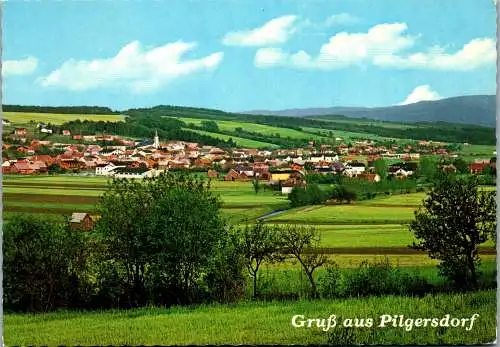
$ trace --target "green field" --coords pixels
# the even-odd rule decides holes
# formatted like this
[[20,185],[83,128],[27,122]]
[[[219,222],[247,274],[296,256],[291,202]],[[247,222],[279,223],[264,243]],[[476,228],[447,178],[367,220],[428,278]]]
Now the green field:
[[[178,345],[201,344],[326,344],[330,333],[337,337],[339,344],[470,344],[491,343],[496,338],[496,293],[492,290],[468,294],[452,294],[428,296],[422,298],[400,297],[377,297],[362,299],[353,299],[283,302],[251,302],[234,305],[211,305],[195,307],[149,308],[130,310],[111,310],[103,312],[58,312],[34,315],[22,314],[5,314],[4,319],[4,337],[6,345]],[[475,313],[480,314],[471,331],[467,331],[463,328],[445,328],[419,327],[407,332],[404,328],[378,327],[380,314],[401,315],[411,318],[442,318],[446,313],[458,318],[470,317]],[[332,328],[328,333],[317,328],[294,328],[290,322],[294,315],[303,315],[307,318],[328,318],[333,313],[341,323],[345,318],[373,318],[376,323],[373,328],[357,329],[354,340],[341,340],[341,327]]]
[[[295,139],[320,139],[325,138],[322,136],[314,135],[302,132],[294,129],[277,127],[272,126],[246,122],[232,121],[218,120],[214,120],[218,126],[221,131],[234,131],[238,128],[242,128],[246,131],[255,132],[264,135],[270,136],[274,136],[278,134],[282,137],[289,137]],[[199,127],[205,119],[191,118],[185,118],[183,117],[179,119],[187,124],[191,123]]]
[[[320,205],[296,208],[268,217],[265,221],[271,224],[300,224],[313,226],[321,231],[322,237],[321,245],[327,253],[334,254],[343,266],[354,266],[367,257],[387,255],[396,263],[414,266],[422,266],[436,263],[423,254],[416,254],[407,247],[414,240],[406,225],[413,219],[413,212],[421,203],[425,193],[414,193],[401,195],[383,196],[349,205],[334,205],[330,206]],[[9,220],[19,213],[35,213],[60,220],[74,212],[87,212],[95,215],[98,198],[105,190],[107,179],[103,177],[53,176],[13,176],[5,175],[3,183],[3,202],[4,220]],[[274,211],[288,208],[289,202],[286,197],[278,193],[263,191],[256,194],[251,182],[234,182],[211,180],[211,187],[215,194],[219,195],[223,203],[222,215],[233,225],[254,221]],[[489,241],[483,246],[492,247],[493,243]],[[496,187],[485,187],[485,189],[493,189]]]
[[122,121],[124,116],[118,115],[103,115],[81,114],[66,114],[44,113],[13,112],[3,112],[3,117],[9,120],[15,124],[23,124],[31,122],[29,121],[40,122],[49,122],[53,124],[62,124],[62,123],[78,119],[82,120],[101,121]]
[[322,206],[310,206],[293,209],[279,215],[270,218],[265,221],[272,222],[301,223],[306,224],[369,224],[396,224],[409,222],[413,217],[414,208],[404,207],[377,207],[362,205],[358,206],[354,205],[346,205]]
[[[330,122],[347,124],[364,125],[374,126],[393,129],[403,129],[414,128],[416,125],[384,121],[380,121],[361,119],[357,118],[343,119],[339,117],[332,118],[328,118],[328,116],[323,117],[319,116],[320,117],[311,117],[311,119],[322,121],[326,121]],[[423,126],[419,124],[419,128]]]
[[489,159],[494,156],[495,156],[494,152],[496,151],[496,146],[492,145],[478,145],[470,144],[468,145],[462,145],[461,150],[458,152],[460,156],[464,158],[465,160],[470,161],[476,158]]
[[183,128],[183,130],[188,131],[195,132],[200,134],[227,141],[227,140],[231,139],[236,142],[237,146],[241,147],[252,148],[270,148],[274,149],[280,147],[274,144],[263,142],[253,140],[240,137],[233,136],[205,131],[186,128]]

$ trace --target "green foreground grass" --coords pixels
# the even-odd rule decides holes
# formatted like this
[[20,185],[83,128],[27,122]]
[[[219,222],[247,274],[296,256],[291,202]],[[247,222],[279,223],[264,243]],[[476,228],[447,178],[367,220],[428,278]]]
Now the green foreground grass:
[[[178,345],[201,344],[320,344],[329,342],[329,335],[333,342],[348,344],[468,344],[490,343],[496,339],[496,298],[494,290],[474,293],[427,296],[423,298],[397,297],[386,297],[359,299],[282,302],[247,302],[234,305],[211,305],[195,307],[149,308],[130,310],[113,310],[101,312],[59,312],[35,315],[21,314],[5,314],[4,319],[4,336],[6,345]],[[383,315],[402,315],[406,318],[442,318],[449,313],[451,318],[469,318],[474,314],[480,314],[471,329],[467,331],[469,325],[456,327],[415,327],[408,332],[405,327],[379,326]],[[305,319],[312,318],[326,319],[332,314],[336,315],[338,326],[326,332],[317,327],[293,327],[292,320],[293,315],[302,315]],[[343,321],[349,318],[372,318],[374,323],[372,328],[342,328]]]

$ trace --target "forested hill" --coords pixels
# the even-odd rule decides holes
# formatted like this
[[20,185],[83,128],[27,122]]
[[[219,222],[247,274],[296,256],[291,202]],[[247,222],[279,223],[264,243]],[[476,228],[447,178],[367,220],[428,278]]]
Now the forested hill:
[[120,112],[111,110],[109,107],[93,106],[34,106],[12,105],[2,105],[2,111],[7,112],[15,112],[38,113],[44,113],[67,114],[92,114],[99,115],[116,114],[120,114]]
[[328,119],[335,115],[342,115],[355,118],[365,118],[383,121],[412,122],[442,122],[479,125],[495,127],[496,123],[496,95],[475,95],[473,96],[463,96],[443,99],[435,101],[424,101],[413,104],[371,108],[361,107],[341,107],[319,108],[288,109],[275,111],[261,110],[247,112],[251,114],[263,114],[281,116],[286,116],[305,117],[312,116],[319,119]]

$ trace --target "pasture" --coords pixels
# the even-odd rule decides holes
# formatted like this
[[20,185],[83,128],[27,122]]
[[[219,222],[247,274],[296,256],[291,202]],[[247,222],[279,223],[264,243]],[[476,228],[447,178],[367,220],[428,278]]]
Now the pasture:
[[[352,341],[340,340],[339,343],[378,344],[472,344],[490,343],[496,339],[496,296],[494,290],[463,294],[439,294],[422,298],[408,297],[375,297],[369,298],[307,301],[261,302],[246,302],[235,305],[202,305],[197,307],[147,308],[128,310],[110,310],[102,312],[56,312],[36,315],[20,314],[5,314],[4,319],[4,337],[6,345],[186,345],[209,344],[327,344],[329,335],[339,336],[341,327],[335,327],[326,332],[317,327],[307,328],[292,327],[291,320],[294,315],[303,315],[307,318],[327,318],[334,313],[340,322],[347,318],[373,318],[376,323],[373,328],[358,329]],[[380,314],[401,315],[411,318],[443,317],[446,313],[459,318],[471,317],[475,312],[480,315],[471,332],[462,327],[446,328],[419,327],[407,332],[403,327],[378,327]]]
[[31,122],[29,121],[38,122],[42,122],[56,124],[62,124],[62,123],[79,119],[83,121],[84,120],[97,121],[109,121],[114,122],[123,121],[124,116],[120,115],[104,115],[82,114],[66,114],[44,113],[15,112],[3,112],[2,117],[7,119],[16,124],[23,124]]
[[[273,211],[285,209],[286,211],[264,218],[264,222],[278,225],[297,224],[316,227],[321,232],[322,238],[320,246],[323,252],[331,254],[342,267],[353,267],[365,259],[386,255],[395,263],[405,266],[423,266],[436,264],[424,254],[415,252],[407,247],[414,240],[406,225],[413,219],[413,212],[421,203],[426,194],[420,193],[386,196],[349,205],[323,205],[309,206],[286,210],[290,203],[282,194],[262,190],[256,195],[251,182],[234,182],[211,180],[211,188],[215,194],[219,195],[223,204],[221,213],[231,224],[237,226],[267,215]],[[92,215],[96,213],[97,198],[105,191],[107,178],[103,177],[61,176],[13,176],[5,175],[3,182],[3,204],[4,220],[9,220],[19,213],[36,213],[52,219],[62,221],[73,212],[87,212]],[[487,254],[481,252],[482,256],[491,258],[492,242],[488,241],[484,246],[489,248]],[[282,268],[290,268],[291,264],[281,264]]]
[[270,218],[265,221],[269,222],[284,223],[317,224],[397,224],[406,223],[412,220],[414,209],[409,207],[393,207],[389,208],[385,207],[361,205],[359,207],[354,204],[352,205],[340,205],[328,206],[320,205],[303,207],[292,209],[286,212]]
[[227,140],[232,139],[236,143],[238,147],[250,148],[267,149],[275,149],[279,147],[278,145],[249,139],[240,137],[223,134],[192,129],[186,128],[182,128],[183,130],[188,131],[195,132],[202,135],[206,135],[215,138],[227,141]]
[[[221,131],[236,131],[236,128],[241,128],[247,131],[258,133],[263,135],[272,136],[276,136],[277,133],[281,137],[287,137],[295,139],[324,139],[324,136],[315,135],[292,129],[254,123],[236,121],[214,120],[217,124]],[[198,126],[202,125],[204,119],[192,118],[178,118],[187,124],[191,123]]]

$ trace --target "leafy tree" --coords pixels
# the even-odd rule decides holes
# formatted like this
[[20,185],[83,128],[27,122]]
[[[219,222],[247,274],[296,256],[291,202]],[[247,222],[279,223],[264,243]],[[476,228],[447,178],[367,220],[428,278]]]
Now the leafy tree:
[[309,280],[311,288],[310,296],[313,298],[318,298],[317,287],[313,274],[316,269],[328,263],[328,257],[318,249],[321,241],[321,235],[315,228],[295,225],[288,225],[283,228],[280,231],[281,244],[283,248],[283,251],[297,259],[297,260],[301,265]]
[[225,238],[227,232],[225,223],[219,213],[220,201],[212,193],[208,184],[199,177],[178,173],[166,173],[153,178],[147,178],[142,181],[119,179],[113,179],[101,199],[98,208],[101,216],[95,228],[101,234],[107,249],[108,259],[122,268],[125,280],[129,306],[145,305],[148,290],[155,302],[175,302],[179,303],[190,302],[196,298],[202,276],[213,260],[220,240]]
[[266,260],[272,261],[274,253],[279,249],[279,237],[278,230],[276,227],[263,224],[261,220],[256,223],[245,225],[240,231],[241,236],[239,249],[245,260],[245,264],[249,274],[252,278],[253,282],[253,297],[254,299],[258,296],[257,286],[258,272],[262,263]]
[[477,267],[479,263],[478,246],[487,241],[489,236],[494,234],[496,230],[496,211],[495,192],[479,191],[476,178],[472,177],[460,179],[450,175],[443,175],[424,201],[423,208],[415,212],[415,220],[411,222],[409,229],[415,236],[418,241],[410,247],[427,251],[431,258],[440,260],[438,267],[441,274],[454,281],[457,286],[467,288],[476,286],[478,278]]
[[424,156],[420,161],[418,170],[417,171],[417,175],[421,177],[425,177],[428,181],[432,181],[435,178],[438,171],[437,162],[434,158],[428,156]]
[[388,165],[386,161],[382,158],[380,158],[376,160],[374,164],[376,174],[377,174],[380,176],[381,180],[385,180],[383,179],[387,178],[388,172]]
[[328,193],[324,191],[316,184],[310,184],[304,187],[300,186],[294,186],[288,197],[291,202],[292,207],[294,207],[315,204],[321,204],[325,202],[328,198]]
[[258,194],[258,191],[259,193],[261,187],[259,178],[257,177],[253,179],[252,182],[253,187],[256,194]]
[[77,304],[69,301],[74,293],[74,286],[78,281],[78,274],[85,263],[85,241],[82,233],[72,232],[63,224],[57,224],[29,214],[21,214],[4,225],[3,237],[4,241],[4,284],[4,304],[6,308],[33,311],[48,311],[62,305],[69,306]]
[[208,268],[204,281],[207,285],[209,289],[210,299],[225,303],[233,302],[244,296],[245,292],[245,278],[243,273],[245,268],[245,260],[239,249],[239,236],[238,231],[233,229],[228,233],[221,237],[217,244],[215,254]]
[[203,120],[201,123],[202,128],[207,131],[212,132],[218,132],[219,130],[218,123],[212,120]]
[[469,169],[468,164],[465,160],[461,158],[458,158],[453,161],[453,164],[456,168],[458,173],[464,174],[469,173]]

